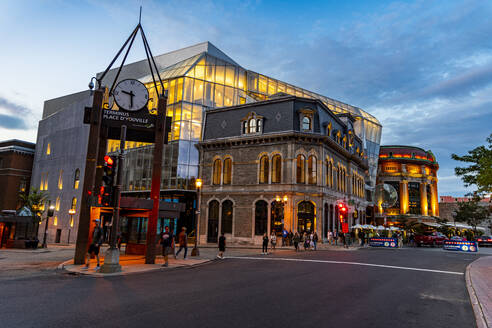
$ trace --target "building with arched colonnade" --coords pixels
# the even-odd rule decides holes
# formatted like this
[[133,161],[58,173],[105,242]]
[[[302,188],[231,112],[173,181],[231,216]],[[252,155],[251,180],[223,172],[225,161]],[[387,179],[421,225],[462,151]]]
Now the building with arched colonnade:
[[375,204],[376,212],[376,224],[382,224],[385,220],[391,224],[397,223],[404,218],[408,219],[417,220],[421,222],[433,222],[435,217],[439,217],[439,205],[438,201],[437,174],[439,167],[435,157],[431,151],[426,151],[420,148],[411,146],[381,146],[379,156],[377,184],[388,184],[394,187],[398,193],[398,199],[394,205],[388,208],[383,209],[380,204]]

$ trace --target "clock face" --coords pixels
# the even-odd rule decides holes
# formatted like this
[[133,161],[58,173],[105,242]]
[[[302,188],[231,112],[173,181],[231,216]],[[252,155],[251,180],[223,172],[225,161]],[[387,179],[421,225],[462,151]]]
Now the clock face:
[[137,80],[131,79],[120,81],[113,91],[114,99],[119,108],[129,111],[138,111],[146,106],[148,101],[149,97],[148,91],[144,84],[143,84]]

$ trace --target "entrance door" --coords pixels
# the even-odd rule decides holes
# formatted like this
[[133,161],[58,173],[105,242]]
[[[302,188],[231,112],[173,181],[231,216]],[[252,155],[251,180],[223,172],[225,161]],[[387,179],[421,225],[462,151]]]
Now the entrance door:
[[313,232],[315,229],[315,208],[312,202],[304,201],[298,204],[298,232],[302,233],[303,231],[309,232]]
[[217,243],[218,239],[218,235],[219,213],[219,202],[215,200],[214,200],[209,203],[208,229],[207,230],[207,242],[210,243]]
[[55,244],[56,243],[60,243],[61,238],[61,234],[62,230],[61,229],[57,229],[56,232]]

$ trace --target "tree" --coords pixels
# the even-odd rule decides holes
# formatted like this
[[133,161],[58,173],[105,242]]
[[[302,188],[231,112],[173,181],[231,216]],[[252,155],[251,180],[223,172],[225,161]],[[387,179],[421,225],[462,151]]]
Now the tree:
[[482,223],[483,221],[487,219],[490,212],[488,206],[480,205],[481,198],[477,195],[475,195],[468,201],[458,202],[458,207],[457,212],[453,214],[455,221],[460,222],[465,222],[469,225],[473,227],[476,234],[476,227]]
[[461,177],[466,187],[473,185],[476,185],[478,193],[488,193],[492,192],[492,134],[491,134],[487,139],[488,145],[476,147],[472,150],[468,151],[468,155],[461,156],[454,154],[451,155],[452,159],[471,164],[466,167],[455,167],[455,174]]
[[42,214],[45,208],[45,204],[48,198],[48,194],[35,188],[32,188],[29,193],[20,193],[20,197],[22,206],[27,207],[30,211],[32,215],[32,222],[36,228],[36,231],[39,224],[40,220],[42,220]]

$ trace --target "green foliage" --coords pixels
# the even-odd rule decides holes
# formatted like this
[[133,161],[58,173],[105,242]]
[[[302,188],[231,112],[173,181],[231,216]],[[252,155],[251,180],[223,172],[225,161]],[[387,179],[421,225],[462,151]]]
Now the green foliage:
[[473,185],[477,187],[479,193],[488,193],[492,192],[492,133],[487,139],[488,145],[476,147],[472,150],[468,151],[468,155],[461,156],[454,154],[451,155],[452,159],[471,164],[466,167],[455,167],[455,174],[461,177],[466,187]]
[[487,219],[490,212],[488,206],[479,205],[481,198],[476,194],[473,198],[468,201],[462,202],[458,202],[458,208],[454,216],[455,221],[460,222],[465,222],[469,225],[473,227],[476,233],[476,227],[482,223],[483,221]]
[[48,198],[48,194],[35,188],[32,188],[29,193],[21,193],[20,198],[23,206],[27,207],[31,212],[33,216],[33,223],[39,223],[39,220],[41,220],[42,213],[44,212],[45,204]]

